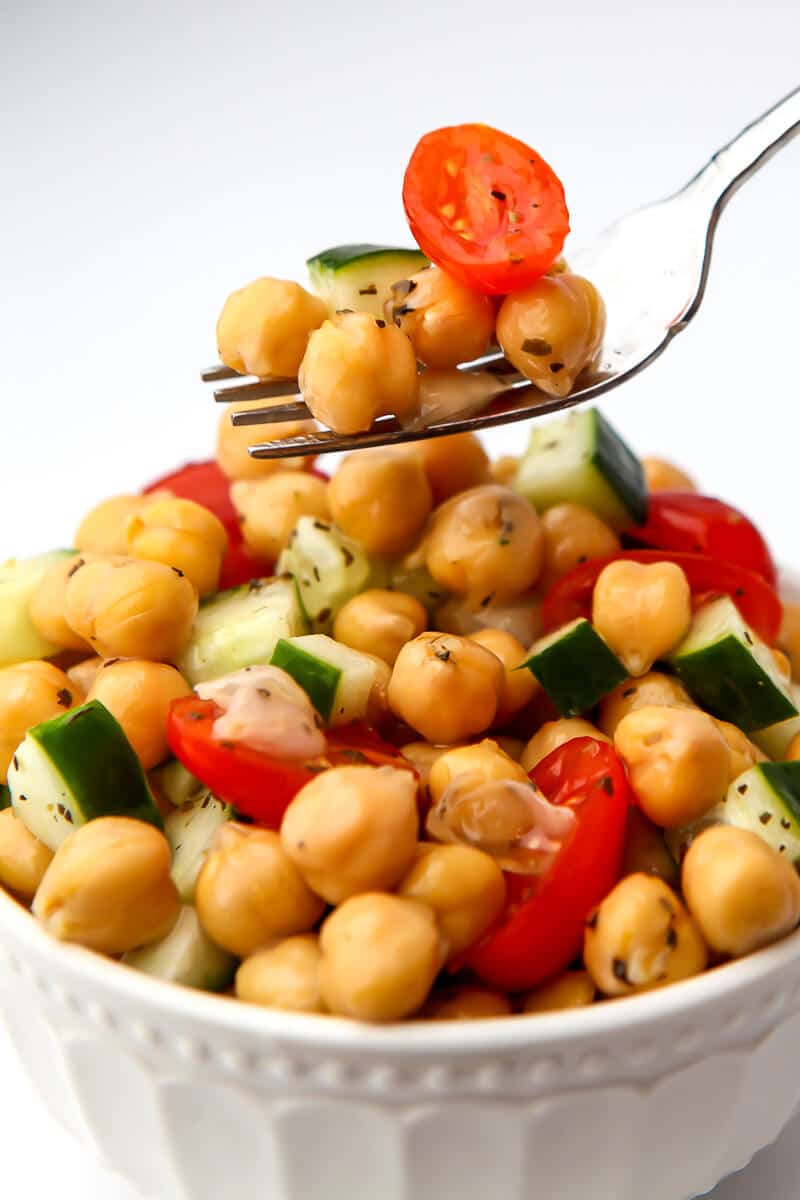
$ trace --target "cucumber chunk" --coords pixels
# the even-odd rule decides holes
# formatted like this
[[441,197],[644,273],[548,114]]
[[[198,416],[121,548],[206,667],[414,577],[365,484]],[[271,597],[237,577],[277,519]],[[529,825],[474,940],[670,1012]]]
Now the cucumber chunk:
[[[410,566],[402,560],[393,564],[390,569],[388,582],[385,586],[389,589],[407,594],[419,601],[431,616],[448,594],[433,578],[425,566]],[[381,586],[374,583],[372,586]]]
[[641,462],[597,409],[589,409],[570,413],[545,424],[537,422],[515,476],[513,487],[532,502],[540,512],[563,502],[573,502],[589,508],[617,531],[645,522],[647,514],[647,490]]
[[798,716],[798,709],[778,671],[770,650],[746,623],[730,597],[724,596],[702,607],[695,615],[687,637],[669,656],[669,661],[694,699],[715,716],[733,723],[746,732],[762,729]]
[[[793,739],[800,734],[800,714],[772,725],[751,734],[752,739],[767,756],[774,760],[780,760],[784,758]],[[789,684],[788,690],[795,707],[800,711],[800,684]]]
[[278,639],[305,633],[307,625],[293,580],[270,578],[251,582],[216,594],[202,603],[195,621],[191,639],[176,666],[192,686],[251,665],[268,663]]
[[149,774],[154,786],[162,797],[176,808],[188,801],[196,798],[198,794],[207,790],[200,780],[191,774],[180,760],[173,759],[155,769]]
[[584,713],[628,677],[628,672],[589,621],[584,618],[579,618],[535,642],[530,656],[522,665],[534,674],[563,717],[572,717]]
[[[297,522],[286,547],[281,554],[277,565],[278,573],[289,573],[295,579],[303,609],[314,631],[326,632],[331,629],[333,619],[343,605],[367,586],[372,574],[372,565],[364,549],[329,523],[310,516],[302,516]],[[306,631],[285,631],[281,636],[290,637]]]
[[330,248],[306,260],[313,290],[326,302],[331,313],[344,309],[366,312],[376,318],[384,318],[384,302],[390,299],[392,285],[427,266],[429,261],[421,251],[369,244],[351,244]]
[[8,784],[15,813],[32,834],[54,851],[72,831],[93,819],[104,816],[125,816],[148,822],[161,829],[162,821],[138,758],[117,721],[99,700],[94,700],[30,729],[15,753],[8,771]]
[[124,954],[121,960],[125,965],[162,980],[187,987],[216,992],[224,990],[232,981],[236,970],[237,960],[212,942],[202,929],[194,907],[185,906],[169,934],[153,944]]
[[307,693],[322,717],[332,727],[366,719],[371,698],[382,664],[369,656],[344,645],[323,634],[311,634],[280,643],[272,660],[272,664],[280,667],[293,677]]
[[667,843],[679,862],[692,842],[704,829],[716,824],[726,824],[752,832],[795,863],[800,862],[800,761],[777,763],[763,762],[749,769],[731,783],[724,800],[691,825],[680,829],[666,831]]
[[171,874],[184,903],[193,903],[196,883],[211,843],[220,827],[233,816],[233,809],[205,790],[184,802],[165,818],[164,831],[173,853]]
[[74,554],[75,550],[58,550],[27,559],[12,559],[0,565],[0,668],[20,662],[48,657],[57,653],[59,648],[41,636],[29,618],[29,606],[32,596],[45,573],[53,564]]
[[[301,686],[322,718],[327,722],[333,708],[342,673],[340,668],[304,649],[300,645],[281,638],[272,656],[271,663],[285,671]],[[321,638],[326,635],[309,635]]]

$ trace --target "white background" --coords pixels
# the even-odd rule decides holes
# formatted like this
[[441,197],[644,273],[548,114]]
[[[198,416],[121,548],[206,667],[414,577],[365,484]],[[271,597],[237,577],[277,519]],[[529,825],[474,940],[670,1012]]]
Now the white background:
[[[214,359],[214,321],[228,291],[265,272],[301,277],[306,256],[334,242],[404,240],[400,187],[404,163],[417,137],[428,128],[460,120],[484,120],[527,138],[554,165],[566,183],[574,228],[582,238],[628,209],[673,190],[741,126],[797,83],[800,16],[796,0],[674,0],[670,3],[577,0],[567,4],[357,0],[243,3],[0,0],[0,340],[2,352],[0,510],[0,557],[68,544],[77,521],[96,498],[140,484],[182,460],[209,454],[216,414],[196,379],[199,367]],[[781,557],[797,561],[798,313],[800,142],[772,163],[736,197],[722,223],[705,309],[662,361],[603,406],[639,450],[671,454],[695,472],[707,489],[738,503],[763,524]],[[131,1194],[55,1133],[0,1049],[4,1181],[25,1180],[28,1197],[57,1185],[62,1200],[121,1200]],[[787,1135],[780,1148],[714,1198],[790,1200],[800,1155]],[[493,443],[513,451],[524,434],[514,426]]]

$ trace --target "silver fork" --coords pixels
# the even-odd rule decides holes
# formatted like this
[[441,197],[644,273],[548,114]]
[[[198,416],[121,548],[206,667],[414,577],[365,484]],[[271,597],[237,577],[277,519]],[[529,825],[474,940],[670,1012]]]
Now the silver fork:
[[[422,428],[404,428],[393,418],[378,419],[369,431],[345,437],[327,430],[255,444],[248,449],[255,458],[276,458],[301,454],[320,454],[478,430],[549,414],[589,401],[621,385],[654,362],[696,315],[704,296],[714,235],[721,212],[734,192],[772,156],[800,132],[800,91],[798,87],[721,149],[681,190],[616,222],[585,247],[569,254],[570,269],[591,279],[603,296],[608,313],[607,330],[596,368],[582,374],[568,397],[549,397],[523,378],[497,391],[484,411],[457,415]],[[215,390],[215,400],[273,399],[297,393],[297,380],[260,380]],[[259,425],[309,418],[310,412],[301,399],[230,415],[234,425]],[[494,354],[463,366],[463,370],[510,370],[502,355]],[[217,366],[201,373],[204,381],[211,382],[242,378],[228,368]]]

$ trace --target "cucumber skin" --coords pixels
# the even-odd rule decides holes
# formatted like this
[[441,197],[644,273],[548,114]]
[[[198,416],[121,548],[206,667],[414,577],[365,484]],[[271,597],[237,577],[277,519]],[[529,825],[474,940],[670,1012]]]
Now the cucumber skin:
[[709,712],[736,725],[745,732],[750,733],[781,722],[797,715],[793,703],[779,691],[771,681],[768,689],[758,692],[748,684],[737,684],[732,656],[747,655],[748,666],[753,660],[746,648],[731,634],[711,645],[681,658],[672,658],[673,668],[692,696]]
[[[324,721],[328,723],[341,678],[341,670],[331,664],[323,662],[299,647],[293,645],[285,639],[280,639],[271,659],[271,664],[283,670],[294,679],[307,694],[313,705]],[[296,670],[296,666],[302,666],[301,672]]]
[[800,827],[800,761],[787,761],[785,762],[766,762],[757,764],[757,768],[777,794]]
[[10,807],[11,807],[10,789],[5,785],[0,785],[0,812]]
[[644,470],[639,459],[598,409],[593,409],[596,444],[593,463],[609,484],[614,489],[636,525],[645,524],[648,512],[648,496]]
[[[587,620],[577,624],[565,648],[563,641],[557,641],[539,652],[535,651],[519,668],[526,667],[537,678],[563,718],[579,716],[587,711],[628,677],[628,672]],[[566,672],[564,666],[565,656],[573,660]],[[572,675],[573,683],[565,689],[564,680]]]
[[[85,821],[102,816],[124,816],[143,821],[163,830],[163,820],[150,792],[140,761],[118,722],[99,700],[92,701],[32,728],[28,733],[51,758],[56,754],[56,770],[61,774]],[[91,787],[83,777],[83,766],[91,762],[91,779],[102,781],[103,797],[114,802],[105,804],[101,812],[91,800]],[[134,804],[125,802],[128,796],[134,797]],[[67,752],[66,770],[63,756]]]
[[419,256],[419,269],[427,265],[429,261],[421,251],[405,247],[393,247],[376,244],[358,243],[332,247],[322,251],[306,260],[306,265],[310,272],[336,272],[369,258],[391,255]]

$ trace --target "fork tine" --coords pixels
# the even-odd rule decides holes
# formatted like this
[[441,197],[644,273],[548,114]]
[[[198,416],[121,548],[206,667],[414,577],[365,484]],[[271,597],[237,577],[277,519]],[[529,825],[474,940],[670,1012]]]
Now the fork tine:
[[213,382],[237,378],[242,378],[239,372],[223,364],[219,363],[211,366],[201,371],[201,380],[204,382]]
[[275,380],[258,380],[254,382],[217,389],[213,393],[216,402],[229,402],[273,398],[297,394],[298,387],[296,379],[279,379]]
[[299,399],[291,403],[277,406],[270,406],[231,414],[231,422],[235,427],[277,423],[309,419],[311,415],[307,405]]

